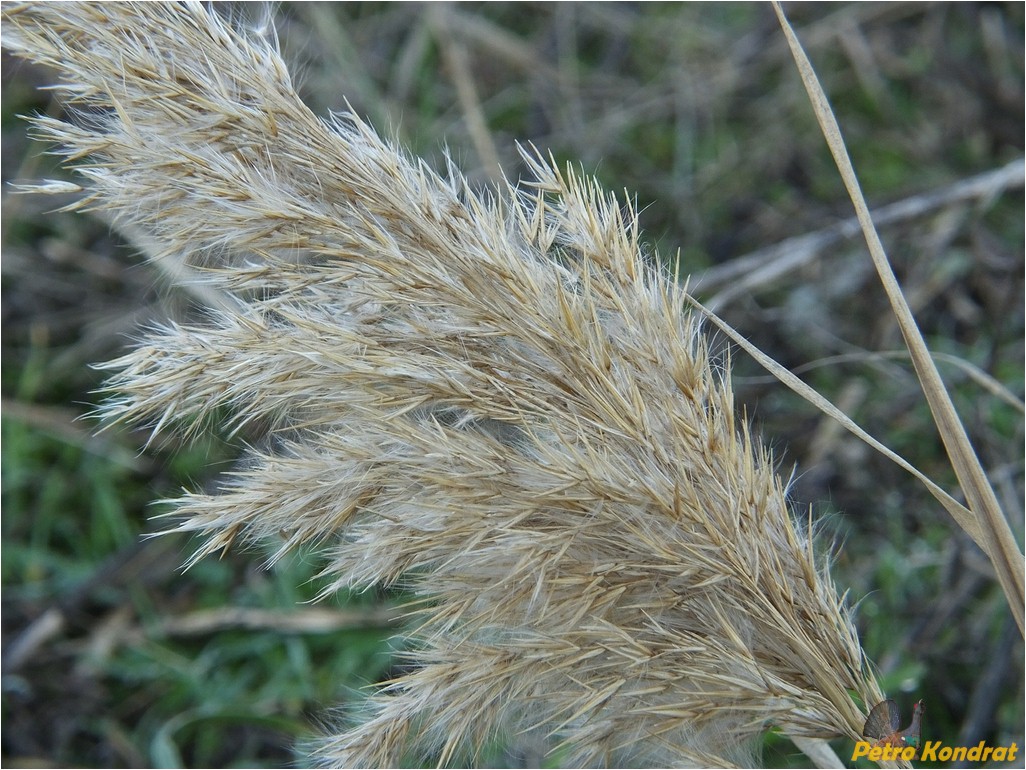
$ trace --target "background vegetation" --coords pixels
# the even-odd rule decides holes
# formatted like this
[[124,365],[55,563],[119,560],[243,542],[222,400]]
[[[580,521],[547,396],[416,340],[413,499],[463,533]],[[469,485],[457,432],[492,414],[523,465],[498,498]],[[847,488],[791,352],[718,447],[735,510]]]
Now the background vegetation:
[[[145,436],[121,430],[95,435],[86,415],[102,380],[88,365],[115,356],[141,322],[196,312],[190,297],[153,272],[100,220],[50,210],[54,200],[12,195],[9,181],[58,175],[17,114],[60,111],[43,90],[49,74],[3,58],[2,488],[3,763],[10,766],[276,766],[296,761],[292,748],[354,689],[389,675],[394,598],[370,592],[315,605],[317,563],[302,557],[265,571],[260,553],[234,554],[179,571],[191,544],[176,537],[141,539],[160,527],[152,500],[206,484],[230,464],[239,444],[214,435],[195,447],[143,446]],[[476,182],[520,174],[515,141],[529,141],[594,173],[611,189],[636,192],[649,241],[663,257],[680,250],[695,292],[763,350],[801,375],[875,435],[949,489],[955,483],[861,240],[848,238],[840,224],[852,213],[770,6],[761,4],[314,4],[281,5],[277,23],[283,47],[314,110],[352,108],[440,167],[445,147]],[[796,468],[791,496],[836,544],[835,579],[859,605],[859,631],[887,689],[908,716],[915,699],[926,700],[925,737],[950,743],[1023,743],[1023,644],[984,557],[921,486],[735,354],[731,361],[738,394],[787,473]],[[934,204],[960,182],[1020,159],[1023,153],[1023,8],[1022,4],[806,4],[787,9],[829,94],[871,206],[909,200]],[[932,350],[947,355],[942,372],[1021,541],[1023,503],[1023,413],[979,375],[986,375],[1021,401],[1023,389],[1023,193],[1019,185],[935,206],[879,229]],[[790,742],[769,735],[764,758],[769,765],[803,766]],[[535,764],[537,756],[496,748],[496,764]]]

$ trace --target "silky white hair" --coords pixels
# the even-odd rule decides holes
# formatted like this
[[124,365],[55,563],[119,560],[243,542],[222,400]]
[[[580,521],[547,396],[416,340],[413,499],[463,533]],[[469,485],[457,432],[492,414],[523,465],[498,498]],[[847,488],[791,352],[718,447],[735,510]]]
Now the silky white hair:
[[135,349],[110,364],[105,419],[189,431],[216,414],[236,428],[260,420],[273,436],[211,494],[187,494],[177,501],[178,529],[206,536],[196,559],[243,541],[277,544],[272,559],[310,542],[322,551],[331,588],[403,584],[416,598],[407,672],[369,697],[361,717],[321,745],[316,760],[334,766],[397,766],[401,761],[466,762],[495,733],[544,735],[563,762],[579,765],[754,765],[757,738],[769,727],[801,737],[860,736],[864,716],[849,692],[871,704],[883,699],[844,605],[804,528],[793,519],[771,459],[736,414],[728,374],[711,358],[699,323],[685,311],[685,289],[642,255],[634,207],[601,191],[595,182],[526,152],[532,183],[476,193],[453,167],[444,178],[385,141],[351,112],[321,120],[299,101],[270,31],[246,35],[201,4],[55,3],[4,6],[4,43],[13,53],[50,65],[62,74],[59,92],[80,111],[77,119],[36,118],[35,126],[77,168],[83,182],[79,208],[101,210],[147,245],[151,258],[199,268],[217,299],[201,323],[150,328]]

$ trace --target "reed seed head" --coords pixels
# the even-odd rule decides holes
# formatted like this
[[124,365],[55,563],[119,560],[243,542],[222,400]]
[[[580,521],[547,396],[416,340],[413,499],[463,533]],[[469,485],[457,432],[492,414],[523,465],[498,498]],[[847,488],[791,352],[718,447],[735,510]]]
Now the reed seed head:
[[865,717],[851,695],[871,704],[882,699],[849,617],[805,526],[792,515],[771,459],[736,413],[728,373],[713,360],[681,286],[641,252],[635,209],[578,174],[525,151],[532,181],[479,194],[452,166],[443,177],[384,140],[351,112],[320,120],[299,100],[272,39],[243,33],[200,4],[54,4],[4,6],[4,46],[61,72],[60,92],[77,111],[71,120],[36,118],[36,130],[55,144],[83,179],[79,208],[103,211],[119,226],[143,235],[153,259],[195,266],[220,299],[201,323],[150,328],[134,350],[109,364],[105,419],[189,431],[211,416],[227,414],[230,426],[267,425],[267,435],[215,494],[186,494],[177,502],[178,529],[204,535],[197,558],[241,542],[272,543],[273,559],[309,542],[322,550],[329,587],[402,586],[417,598],[407,655],[416,666],[369,697],[363,717],[323,744],[317,758],[334,766],[396,766],[408,755],[442,764],[472,761],[475,749],[496,733],[539,733],[560,747],[560,761],[577,765],[636,764],[723,766],[751,764],[756,739],[770,726],[796,737],[859,736]]

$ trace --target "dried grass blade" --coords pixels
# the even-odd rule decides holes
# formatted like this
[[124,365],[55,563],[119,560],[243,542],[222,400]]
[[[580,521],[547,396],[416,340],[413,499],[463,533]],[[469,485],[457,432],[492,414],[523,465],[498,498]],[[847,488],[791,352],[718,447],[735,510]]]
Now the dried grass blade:
[[963,529],[981,548],[986,549],[979,524],[972,512],[956,500],[916,467],[868,433],[837,407],[797,376],[761,351],[720,317],[689,295],[688,302],[699,311],[779,381],[875,449],[921,481]]
[[819,768],[841,768],[845,766],[826,740],[818,738],[810,738],[799,736],[791,736],[790,739],[801,752]]
[[[873,260],[912,358],[913,364],[969,508],[978,522],[982,540],[975,538],[990,558],[1021,633],[1024,629],[1024,605],[1026,601],[1023,554],[1019,547],[975,453],[894,274],[871,217],[845,146],[838,124],[811,64],[778,2],[774,2],[774,8],[787,39],[817,118],[856,211]],[[968,532],[964,518],[955,516],[959,525]]]

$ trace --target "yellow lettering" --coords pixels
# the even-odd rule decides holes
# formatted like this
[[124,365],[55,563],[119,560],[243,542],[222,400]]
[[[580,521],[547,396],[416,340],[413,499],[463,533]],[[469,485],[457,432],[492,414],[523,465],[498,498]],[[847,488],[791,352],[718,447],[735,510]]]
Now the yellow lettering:
[[899,760],[910,761],[917,759],[924,763],[969,761],[974,763],[997,762],[1015,762],[1019,749],[1015,742],[1007,746],[987,746],[985,740],[972,747],[962,746],[945,746],[939,741],[926,740],[918,749],[914,746],[892,746],[888,744],[881,746],[872,746],[867,742],[858,742],[852,759],[865,757],[873,761],[894,761]]
[[880,746],[872,746],[868,754],[868,758],[870,761],[877,762],[881,761],[883,750]]
[[929,740],[924,743],[920,760],[922,762],[936,762],[937,758],[936,754],[937,750],[940,746],[940,741],[929,741]]
[[870,750],[871,746],[868,741],[856,741],[852,756],[852,762],[859,758],[867,756]]

